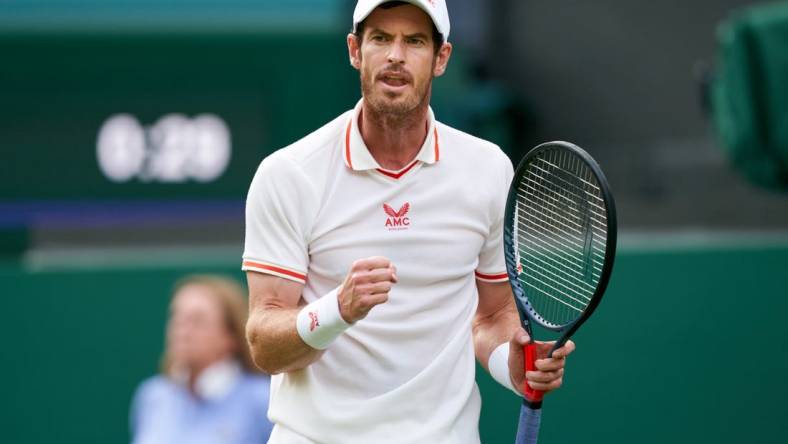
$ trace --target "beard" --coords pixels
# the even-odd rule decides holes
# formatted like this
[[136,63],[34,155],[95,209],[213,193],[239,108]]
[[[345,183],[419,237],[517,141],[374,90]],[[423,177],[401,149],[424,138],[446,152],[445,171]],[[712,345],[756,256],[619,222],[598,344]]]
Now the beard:
[[[360,79],[362,94],[373,112],[381,116],[391,117],[397,120],[405,118],[421,107],[429,100],[432,78],[421,84],[418,84],[414,81],[413,76],[409,75],[410,83],[413,87],[409,90],[400,94],[394,94],[387,92],[381,91],[377,84],[378,76],[367,70],[361,70]],[[387,68],[380,72],[400,72],[402,71],[391,70]]]

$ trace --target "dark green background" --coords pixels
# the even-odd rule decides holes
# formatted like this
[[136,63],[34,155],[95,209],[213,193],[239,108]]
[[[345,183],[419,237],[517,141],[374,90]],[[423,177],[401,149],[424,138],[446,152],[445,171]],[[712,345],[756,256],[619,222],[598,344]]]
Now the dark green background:
[[[619,255],[609,289],[597,314],[578,334],[564,388],[546,398],[542,433],[543,443],[637,443],[696,442],[733,443],[747,442],[782,443],[787,430],[784,401],[788,391],[788,359],[785,329],[788,247],[642,251],[624,249]],[[3,340],[2,413],[5,443],[103,443],[127,441],[127,410],[135,385],[155,372],[161,349],[168,294],[174,280],[186,273],[201,271],[221,272],[241,278],[234,259],[191,265],[186,256],[181,266],[140,266],[133,261],[124,266],[79,270],[68,263],[30,270],[13,263],[0,267],[0,336]],[[512,442],[518,409],[517,399],[482,372],[478,377],[483,397],[481,428],[484,443]]]
[[[51,199],[86,198],[151,198],[194,197],[205,198],[240,197],[245,195],[250,177],[265,154],[295,141],[351,107],[359,95],[357,76],[348,64],[343,36],[332,33],[280,34],[262,31],[254,33],[194,33],[90,34],[71,33],[42,35],[0,35],[0,51],[4,59],[0,75],[0,147],[8,160],[2,167],[0,198]],[[166,114],[177,112],[192,116],[207,112],[216,114],[228,124],[232,139],[232,160],[222,178],[210,184],[148,184],[135,179],[125,183],[113,183],[103,176],[96,162],[96,138],[103,122],[116,113],[131,113],[144,125],[151,125]]]
[[[360,96],[358,74],[349,64],[344,31],[290,32],[245,29],[208,32],[182,31],[170,34],[160,29],[138,33],[120,32],[3,33],[0,26],[0,54],[4,55],[0,79],[0,150],[7,160],[0,165],[0,202],[7,200],[222,198],[242,198],[260,161],[269,153],[298,140],[354,106]],[[96,141],[99,130],[107,118],[118,113],[131,113],[145,127],[167,114],[177,112],[191,117],[203,113],[215,113],[228,124],[232,141],[232,158],[224,174],[213,183],[146,183],[136,179],[116,184],[103,176],[96,161]],[[479,99],[465,94],[468,89],[461,50],[452,57],[452,70],[436,82],[433,103],[441,120],[453,125],[477,108]],[[501,129],[494,127],[484,135],[500,143]]]
[[[357,75],[348,65],[344,40],[349,14],[339,14],[338,2],[298,1],[135,1],[33,0],[0,6],[0,148],[0,201],[19,199],[242,199],[257,163],[272,150],[295,141],[352,106],[358,95]],[[622,250],[608,292],[596,316],[579,332],[564,388],[546,398],[542,434],[542,443],[784,443],[788,364],[783,316],[788,310],[788,247]],[[0,336],[2,340],[0,380],[2,441],[12,443],[116,443],[128,441],[128,407],[135,385],[156,371],[171,283],[188,272],[219,272],[242,278],[239,268],[240,250],[197,262],[195,253],[143,253],[138,259],[112,260],[97,253],[83,261],[0,263]],[[103,120],[119,112],[132,113],[146,126],[168,113],[216,113],[229,124],[233,141],[233,159],[224,176],[212,184],[114,184],[102,177],[95,160],[95,140]],[[506,142],[506,128],[472,128],[461,123],[477,108],[489,111],[502,91],[487,95],[481,87],[468,88],[461,47],[456,50],[447,76],[437,81],[433,104],[439,119],[499,143],[511,153],[523,148]],[[483,396],[481,431],[485,443],[511,443],[519,407],[518,400],[480,371],[478,377]],[[562,135],[572,123],[571,105],[560,119]],[[25,247],[20,230],[0,235]],[[652,119],[643,120],[648,127],[661,131]],[[297,5],[282,13],[283,5]]]
[[785,190],[788,184],[788,87],[785,80],[788,75],[788,2],[775,2],[765,6],[738,11],[718,27],[718,40],[720,44],[716,70],[710,96],[714,120],[722,145],[734,167],[755,183],[778,190]]

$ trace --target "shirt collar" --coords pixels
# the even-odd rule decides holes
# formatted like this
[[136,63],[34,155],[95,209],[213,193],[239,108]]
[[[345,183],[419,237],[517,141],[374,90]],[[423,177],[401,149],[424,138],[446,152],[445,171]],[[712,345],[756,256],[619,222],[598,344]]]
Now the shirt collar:
[[[358,125],[358,119],[362,109],[363,97],[356,105],[349,118],[343,136],[344,159],[347,167],[357,171],[374,169],[383,170],[369,151],[361,135]],[[440,154],[439,137],[433,111],[430,106],[428,109],[428,123],[429,129],[423,145],[413,161],[409,163],[409,167],[417,160],[431,165],[440,159]]]
[[[194,385],[194,391],[197,396],[206,400],[212,401],[221,399],[228,394],[242,375],[242,370],[239,362],[233,359],[226,359],[213,364],[203,370],[197,378]],[[184,386],[188,383],[190,377],[189,370],[174,371],[173,380],[177,383]]]

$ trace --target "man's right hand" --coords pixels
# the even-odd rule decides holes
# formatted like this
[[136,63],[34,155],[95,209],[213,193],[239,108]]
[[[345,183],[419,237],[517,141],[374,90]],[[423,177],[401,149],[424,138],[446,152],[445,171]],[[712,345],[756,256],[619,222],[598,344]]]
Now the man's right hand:
[[351,324],[367,316],[370,310],[377,305],[384,303],[388,300],[388,294],[394,284],[398,281],[394,265],[386,257],[371,257],[358,260],[353,263],[349,272],[338,293],[340,313],[343,319]]

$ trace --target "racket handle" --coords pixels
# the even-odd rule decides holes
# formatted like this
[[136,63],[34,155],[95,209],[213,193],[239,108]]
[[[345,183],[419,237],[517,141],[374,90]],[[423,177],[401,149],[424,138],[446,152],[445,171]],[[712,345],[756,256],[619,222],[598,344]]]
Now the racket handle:
[[[541,404],[543,398],[544,392],[531,388],[525,379],[523,381],[523,389],[522,391],[525,397],[534,407],[538,408]],[[536,344],[532,342],[524,345],[524,362],[526,371],[533,371],[537,370],[535,365],[536,355]]]
[[537,444],[540,427],[541,415],[542,409],[532,409],[527,403],[523,403],[521,409],[517,432],[515,440],[515,444]]

